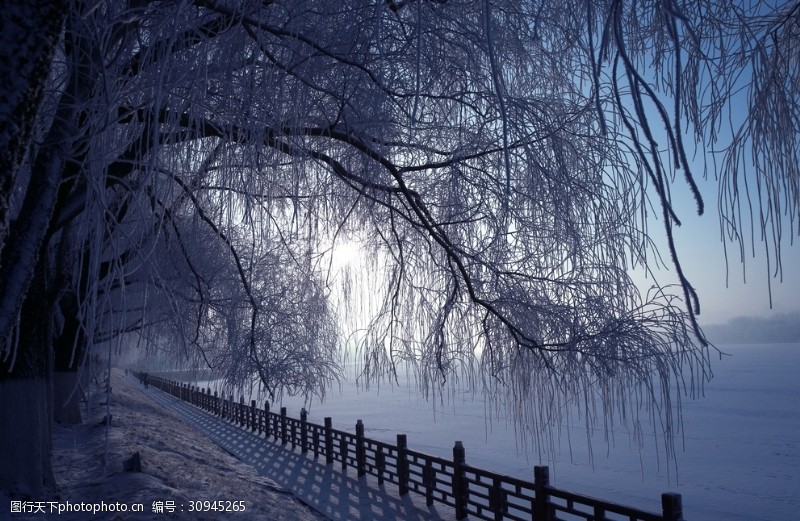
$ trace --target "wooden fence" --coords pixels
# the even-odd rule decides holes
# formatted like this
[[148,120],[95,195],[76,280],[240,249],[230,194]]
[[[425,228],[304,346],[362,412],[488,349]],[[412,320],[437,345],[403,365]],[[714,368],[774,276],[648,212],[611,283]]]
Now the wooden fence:
[[332,428],[332,418],[326,416],[323,426],[309,422],[304,409],[299,419],[287,416],[286,408],[281,408],[280,413],[271,412],[267,401],[261,409],[254,400],[247,406],[242,396],[237,403],[232,397],[218,397],[217,393],[142,373],[133,374],[157,388],[233,423],[264,436],[315,458],[324,457],[327,464],[356,469],[358,476],[373,475],[380,485],[387,482],[397,485],[400,495],[413,492],[424,496],[428,505],[438,502],[454,507],[457,519],[471,518],[484,520],[553,521],[683,521],[681,495],[671,493],[662,494],[662,514],[657,514],[554,488],[549,483],[548,466],[535,466],[533,483],[470,466],[466,463],[464,447],[460,441],[455,442],[452,461],[409,449],[405,434],[398,434],[395,445],[365,437],[363,423],[359,419],[355,427],[355,434]]

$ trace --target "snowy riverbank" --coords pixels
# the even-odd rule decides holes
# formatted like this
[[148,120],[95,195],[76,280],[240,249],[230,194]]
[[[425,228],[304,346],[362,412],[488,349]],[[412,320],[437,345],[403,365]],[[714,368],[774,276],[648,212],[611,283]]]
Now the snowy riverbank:
[[[312,521],[324,518],[299,502],[290,494],[225,452],[207,438],[197,433],[173,413],[157,405],[141,392],[138,381],[115,368],[111,374],[112,398],[110,409],[112,420],[108,436],[106,464],[106,431],[102,423],[107,407],[96,402],[105,401],[105,395],[95,395],[91,416],[78,426],[53,426],[53,466],[59,487],[55,498],[36,498],[23,509],[39,513],[14,513],[20,505],[5,497],[0,508],[0,518],[13,520],[56,519],[60,521],[97,520],[130,520],[134,521],[256,519]],[[125,472],[122,463],[137,451],[141,454],[142,472]],[[68,501],[72,508],[84,502],[84,508],[101,509],[95,514],[83,512],[58,512],[57,508],[66,509]],[[212,502],[216,502],[217,510],[213,511]]]

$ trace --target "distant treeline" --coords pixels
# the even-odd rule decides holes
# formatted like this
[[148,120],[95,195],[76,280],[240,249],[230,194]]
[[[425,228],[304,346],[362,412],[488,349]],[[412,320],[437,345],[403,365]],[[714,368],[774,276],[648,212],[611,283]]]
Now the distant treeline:
[[707,337],[714,344],[727,343],[800,343],[800,312],[786,314],[780,313],[770,317],[738,317],[731,319],[725,324],[708,325],[703,327]]

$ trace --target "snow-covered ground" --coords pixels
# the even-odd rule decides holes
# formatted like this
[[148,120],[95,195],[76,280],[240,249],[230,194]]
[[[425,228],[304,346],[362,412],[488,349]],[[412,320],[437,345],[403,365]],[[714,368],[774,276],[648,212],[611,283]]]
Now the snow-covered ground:
[[[607,450],[601,429],[594,437],[592,459],[586,448],[586,434],[581,424],[561,432],[571,434],[571,451],[565,439],[552,459],[541,462],[551,467],[551,480],[556,487],[658,512],[661,492],[681,492],[687,520],[780,521],[800,518],[800,417],[800,344],[775,345],[721,346],[731,356],[713,363],[715,377],[706,389],[705,399],[683,401],[685,438],[677,450],[677,473],[656,457],[656,450],[651,439],[642,453],[629,447],[628,434],[618,428],[614,430],[615,444]],[[344,382],[341,394],[333,392],[324,404],[312,404],[308,421],[322,424],[324,416],[332,416],[335,427],[353,430],[357,419],[362,419],[369,437],[393,442],[397,433],[407,433],[410,448],[449,458],[455,439],[465,442],[468,464],[533,480],[533,466],[539,463],[538,457],[519,448],[513,428],[502,419],[487,424],[484,401],[465,393],[435,407],[407,386],[359,392],[352,382]],[[283,399],[290,415],[297,417],[303,401],[297,399]]]
[[[800,382],[800,345],[770,345],[766,346],[722,346],[731,355],[713,365],[716,375],[702,400],[684,402],[685,446],[678,451],[678,477],[656,461],[655,448],[649,445],[644,452],[630,451],[625,432],[615,432],[615,445],[606,451],[601,432],[595,439],[593,464],[584,445],[585,435],[578,427],[573,428],[571,457],[565,442],[551,460],[541,462],[551,466],[551,479],[557,487],[655,511],[660,509],[659,494],[674,490],[684,496],[684,514],[688,520],[779,521],[795,519],[800,507]],[[239,462],[144,395],[133,378],[115,369],[112,374],[113,400],[107,463],[103,472],[105,429],[98,425],[106,409],[95,402],[91,420],[79,427],[57,427],[54,436],[54,462],[62,502],[143,504],[145,513],[88,515],[83,513],[55,516],[14,514],[10,519],[108,520],[219,519],[314,519],[318,517],[255,471]],[[501,419],[486,423],[484,402],[465,393],[434,407],[406,385],[360,393],[352,382],[344,382],[342,393],[332,393],[324,404],[312,404],[309,420],[322,423],[324,416],[332,416],[336,427],[352,430],[357,419],[363,419],[370,437],[394,442],[396,433],[407,433],[410,448],[449,457],[455,440],[464,441],[469,464],[529,479],[539,458],[520,449],[512,428]],[[248,514],[236,517],[230,512],[186,512],[191,501],[245,501]],[[135,451],[142,453],[144,473],[123,472],[121,463]],[[184,512],[153,513],[153,502],[181,504]],[[303,402],[285,398],[290,415],[296,416]],[[8,509],[8,501],[0,511],[0,519]]]
[[[207,438],[197,433],[173,413],[157,405],[141,392],[138,381],[115,368],[112,373],[111,427],[109,431],[107,458],[104,465],[106,442],[105,426],[99,425],[106,413],[106,406],[96,402],[90,410],[91,418],[82,425],[67,427],[55,425],[53,455],[54,471],[59,485],[58,498],[42,500],[43,513],[29,514],[11,513],[11,501],[5,497],[0,508],[0,519],[78,521],[131,520],[136,521],[258,519],[293,521],[309,521],[323,519],[272,482],[221,449]],[[85,512],[59,513],[51,508],[65,508],[67,504],[113,505],[116,510],[94,514]],[[124,472],[122,463],[137,451],[141,454],[143,472]],[[222,501],[215,512],[206,502]],[[135,505],[142,505],[143,512],[133,512]],[[243,505],[245,512],[233,512]],[[105,400],[104,393],[94,398]],[[219,507],[231,510],[224,513]]]

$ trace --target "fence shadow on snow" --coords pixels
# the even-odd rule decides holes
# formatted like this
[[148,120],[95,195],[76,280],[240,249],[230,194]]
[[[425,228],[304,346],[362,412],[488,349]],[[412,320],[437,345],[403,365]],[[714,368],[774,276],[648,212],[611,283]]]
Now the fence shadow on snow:
[[[487,520],[552,521],[683,521],[681,495],[671,493],[662,494],[662,512],[658,514],[555,488],[549,485],[548,466],[535,466],[533,483],[467,465],[462,442],[455,442],[452,461],[408,449],[406,435],[398,433],[396,445],[364,437],[364,424],[359,420],[353,433],[332,428],[332,418],[326,417],[322,426],[308,421],[304,409],[299,419],[287,416],[285,407],[278,413],[270,411],[268,401],[260,409],[254,400],[247,406],[242,396],[237,403],[232,396],[225,399],[210,391],[143,373],[133,373],[141,380],[183,401],[200,408],[244,429],[273,440],[292,452],[287,456],[299,470],[298,458],[324,459],[328,468],[355,469],[359,477],[369,475],[376,477],[380,485],[391,483],[397,486],[401,498],[412,492],[425,497],[427,506],[440,503],[454,508],[456,519],[470,518]],[[370,494],[354,490],[368,501]],[[327,479],[335,480],[335,473],[327,472]]]

